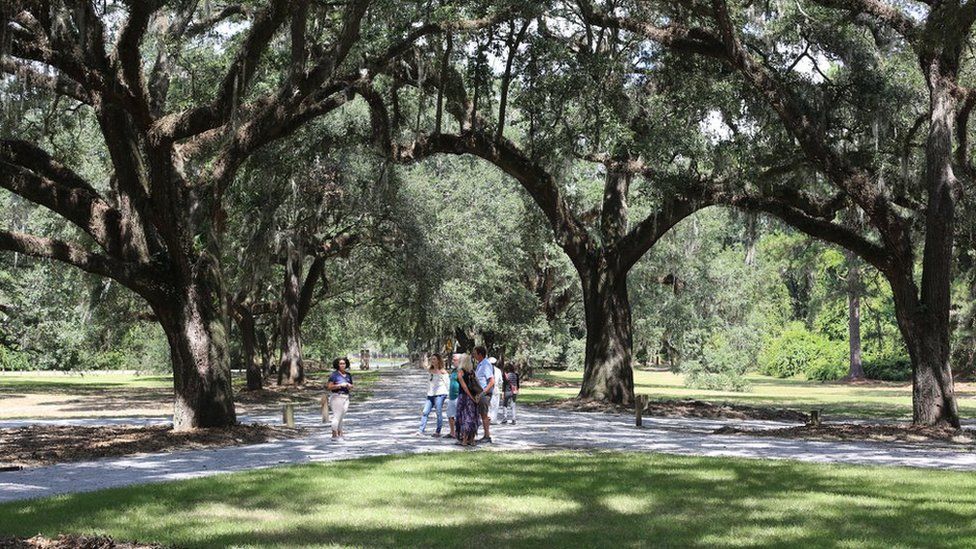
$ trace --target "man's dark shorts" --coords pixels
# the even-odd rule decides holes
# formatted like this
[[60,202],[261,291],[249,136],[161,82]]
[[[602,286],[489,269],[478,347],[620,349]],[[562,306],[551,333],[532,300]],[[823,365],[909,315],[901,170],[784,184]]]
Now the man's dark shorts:
[[480,399],[478,403],[478,410],[480,414],[487,414],[489,411],[491,398],[492,394],[490,392],[486,392],[482,394]]

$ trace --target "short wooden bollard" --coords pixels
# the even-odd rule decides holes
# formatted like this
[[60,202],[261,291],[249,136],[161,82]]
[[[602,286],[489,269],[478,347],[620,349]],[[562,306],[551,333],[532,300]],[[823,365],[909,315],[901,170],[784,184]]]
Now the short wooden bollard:
[[326,395],[321,397],[321,407],[322,423],[329,423],[329,397]]
[[295,427],[294,412],[294,404],[289,403],[283,405],[283,423],[288,427]]
[[635,408],[635,424],[638,428],[642,426],[642,422],[643,412],[647,405],[648,401],[648,395],[639,395],[636,397]]
[[817,427],[821,426],[822,418],[822,410],[813,410],[810,412],[810,416],[808,424],[810,426]]

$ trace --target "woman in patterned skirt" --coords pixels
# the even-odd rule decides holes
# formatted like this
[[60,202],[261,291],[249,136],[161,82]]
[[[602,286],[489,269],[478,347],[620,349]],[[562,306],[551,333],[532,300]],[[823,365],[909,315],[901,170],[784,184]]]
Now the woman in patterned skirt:
[[479,428],[480,420],[477,403],[482,393],[482,389],[476,378],[470,355],[466,354],[461,357],[460,366],[461,374],[458,378],[461,389],[457,403],[457,413],[456,422],[458,437],[462,446],[470,446],[474,444],[474,438]]

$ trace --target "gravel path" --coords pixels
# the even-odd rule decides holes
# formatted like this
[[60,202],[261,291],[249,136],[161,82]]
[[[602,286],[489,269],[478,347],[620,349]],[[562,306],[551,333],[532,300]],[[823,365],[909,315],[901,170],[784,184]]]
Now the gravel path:
[[[310,437],[254,445],[75,462],[11,472],[0,472],[0,501],[10,501],[151,482],[184,479],[284,464],[329,461],[379,455],[455,451],[467,451],[445,438],[415,436],[426,376],[414,370],[390,370],[375,384],[370,400],[350,404],[346,442],[333,442],[325,425],[321,433]],[[758,437],[710,435],[717,428],[728,424],[752,428],[774,428],[788,425],[782,422],[655,418],[644,418],[644,428],[634,428],[631,415],[569,412],[520,406],[517,425],[497,425],[492,428],[494,444],[478,446],[481,450],[581,449],[656,452],[685,455],[728,456],[762,459],[789,459],[812,462],[921,467],[976,471],[976,452],[923,446],[864,442],[833,442]],[[318,410],[310,408],[295,414],[300,425],[322,425]],[[279,417],[243,417],[247,421],[280,421]],[[3,421],[0,426],[13,426],[11,421]],[[427,430],[433,432],[433,416]]]

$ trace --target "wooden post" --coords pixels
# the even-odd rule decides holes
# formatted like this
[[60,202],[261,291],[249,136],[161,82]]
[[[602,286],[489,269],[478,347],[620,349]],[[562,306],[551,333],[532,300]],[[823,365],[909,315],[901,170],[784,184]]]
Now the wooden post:
[[289,403],[283,405],[283,422],[286,426],[291,428],[295,427],[294,412],[294,404]]
[[637,395],[635,405],[635,424],[638,428],[642,426],[642,420],[643,412],[647,405],[648,401],[648,395]]
[[325,395],[321,397],[321,405],[322,423],[329,423],[329,395]]
[[817,427],[821,426],[822,418],[822,410],[819,409],[810,411],[810,416],[808,424],[810,426]]

